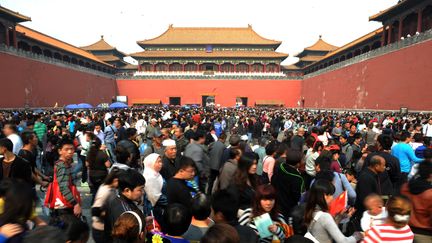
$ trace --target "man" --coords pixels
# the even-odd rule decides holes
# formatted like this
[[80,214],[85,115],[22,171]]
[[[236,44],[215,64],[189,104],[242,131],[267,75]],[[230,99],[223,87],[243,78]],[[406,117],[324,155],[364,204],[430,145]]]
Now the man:
[[170,139],[165,139],[162,144],[164,148],[164,154],[162,157],[162,161],[163,165],[161,170],[160,173],[165,180],[172,178],[177,170],[178,166],[178,162],[180,157],[177,156],[177,150],[176,143],[174,140]]
[[289,150],[287,153],[286,162],[282,163],[274,168],[274,172],[271,179],[271,183],[275,188],[278,192],[277,196],[281,212],[284,216],[288,218],[290,212],[293,207],[297,205],[300,199],[301,193],[305,192],[305,184],[301,174],[298,169],[302,161],[302,152],[294,150]]
[[57,218],[62,215],[74,215],[78,218],[81,214],[81,209],[79,197],[79,192],[71,190],[71,183],[73,183],[72,176],[71,164],[73,163],[73,156],[75,152],[75,148],[73,144],[73,141],[66,138],[60,140],[58,147],[59,160],[55,162],[55,174],[59,189],[61,194],[65,201],[56,200],[55,207],[51,214],[51,218],[53,219]]
[[175,203],[179,203],[183,205],[188,208],[192,207],[191,206],[193,196],[200,191],[199,190],[197,184],[192,182],[195,176],[196,167],[194,161],[190,158],[182,156],[179,161],[179,165],[176,172],[174,176],[167,181],[167,193],[168,205]]
[[145,179],[142,174],[133,169],[129,169],[127,170],[121,170],[118,177],[118,191],[119,195],[115,198],[107,203],[104,220],[104,235],[106,242],[110,243],[113,241],[112,236],[112,230],[116,221],[120,215],[126,211],[132,211],[139,215],[143,220],[145,217],[143,213],[136,205],[142,201],[144,195]]
[[139,114],[138,117],[138,119],[135,125],[135,127],[137,130],[137,132],[139,136],[143,136],[145,137],[144,135],[146,131],[147,126],[147,122],[144,119],[143,115],[141,114]]
[[215,190],[222,190],[227,188],[231,182],[234,175],[238,167],[238,162],[240,159],[242,155],[242,151],[238,148],[231,148],[226,150],[224,150],[229,152],[229,159],[225,162],[224,162],[219,176],[218,183],[215,188]]
[[105,135],[101,128],[101,124],[97,123],[96,125],[95,123],[95,127],[93,132],[100,140],[102,144],[105,144]]
[[391,152],[392,155],[399,159],[400,163],[401,173],[401,178],[400,185],[407,181],[408,175],[414,163],[418,163],[422,161],[422,159],[417,157],[414,152],[412,148],[409,144],[411,140],[411,136],[409,132],[405,131],[404,130],[401,134],[400,138],[400,142],[392,147]]
[[110,154],[111,159],[113,160],[112,162],[116,161],[115,160],[115,152],[114,154],[115,148],[115,135],[117,131],[117,130],[113,124],[114,122],[114,118],[111,117],[106,120],[106,126],[104,132],[104,137],[105,137],[104,141],[107,148]]
[[211,194],[212,188],[213,188],[213,184],[219,174],[219,172],[222,166],[222,157],[223,153],[226,148],[225,145],[226,135],[225,133],[221,133],[217,141],[211,144],[210,144],[209,148],[210,166],[210,175],[209,179],[208,186],[207,194]]
[[353,149],[351,145],[348,141],[348,137],[350,137],[346,134],[342,134],[339,138],[339,140],[341,144],[341,155],[340,161],[341,163],[344,167],[351,164],[352,160],[353,153]]
[[177,150],[177,156],[181,156],[189,142],[184,135],[184,131],[182,127],[176,127],[174,130],[174,138],[176,142]]
[[144,158],[150,154],[153,153],[157,153],[162,156],[164,155],[164,149],[162,145],[163,137],[163,135],[160,130],[156,130],[152,133],[153,135],[152,143],[147,147],[142,156],[142,158]]
[[206,135],[202,130],[197,130],[194,135],[191,143],[187,145],[184,154],[184,156],[191,158],[195,163],[197,167],[197,170],[200,181],[200,189],[203,191],[207,182],[209,174],[209,170],[208,166],[209,160],[206,149],[205,150],[204,146]]
[[238,220],[237,215],[239,208],[239,202],[236,195],[234,195],[226,190],[222,190],[214,193],[212,200],[212,210],[214,215],[213,218],[216,223],[225,223],[230,225],[234,227],[237,231],[239,235],[240,239],[240,243],[255,243],[259,242],[259,238],[252,228],[245,226],[239,224]]
[[[39,184],[43,186],[47,186],[48,184],[49,178],[44,175],[37,169],[36,162],[36,156],[38,143],[38,139],[36,134],[32,131],[24,131],[21,135],[22,140],[24,144],[23,148],[19,151],[18,156],[19,156],[24,159],[30,164],[32,173],[32,181],[31,185],[35,191],[35,183]],[[44,182],[41,178],[45,179],[45,181]]]
[[6,123],[4,126],[3,131],[4,135],[13,143],[13,147],[12,151],[14,154],[18,154],[18,153],[21,149],[24,146],[20,137],[17,133],[18,133],[17,126],[13,123]]
[[394,156],[390,154],[392,143],[393,145],[393,139],[390,135],[382,134],[377,137],[376,145],[378,152],[370,153],[366,158],[364,162],[363,169],[365,169],[369,166],[370,160],[373,156],[378,155],[384,158],[386,163],[386,170],[382,173],[379,174],[380,183],[382,187],[382,194],[389,196],[399,194],[400,184],[400,176],[401,176],[399,160]]
[[386,168],[386,163],[384,157],[377,155],[371,157],[368,167],[361,172],[358,178],[358,182],[356,188],[356,192],[357,196],[355,205],[356,211],[356,216],[361,216],[365,210],[364,204],[364,199],[369,195],[373,193],[380,195],[382,195],[382,188],[380,183],[379,174],[384,172]]
[[116,131],[115,135],[115,139],[116,143],[117,143],[122,140],[127,139],[126,130],[123,125],[123,123],[120,118],[116,118],[114,121],[114,124],[113,124],[117,131]]
[[299,127],[297,130],[297,134],[291,139],[291,147],[293,150],[297,150],[303,152],[303,147],[305,142],[305,138],[304,137],[305,131],[303,127]]
[[36,134],[40,142],[43,141],[44,137],[47,132],[47,128],[45,124],[43,123],[40,115],[36,115],[35,118],[36,119],[33,130]]
[[126,149],[129,153],[131,158],[131,162],[130,164],[134,167],[138,168],[140,165],[140,153],[138,148],[138,144],[136,141],[137,134],[137,130],[134,128],[128,128],[127,130],[126,128],[126,133],[127,139],[122,140],[117,143],[117,147],[122,147]]
[[151,146],[154,137],[154,133],[157,131],[160,131],[160,128],[157,124],[157,120],[154,118],[153,117],[150,121],[150,125],[146,127],[145,136],[147,140],[147,145],[150,146]]
[[31,174],[32,176],[30,163],[29,163],[20,157],[15,155],[12,151],[13,149],[13,144],[11,140],[7,138],[2,138],[0,141],[0,155],[4,156],[0,160],[1,164],[0,169],[0,181],[6,178],[10,178],[21,179],[31,185],[32,181]]
[[259,147],[254,150],[254,153],[258,154],[259,158],[257,162],[257,169],[256,174],[260,176],[262,175],[263,169],[263,160],[266,155],[265,147],[266,147],[268,143],[268,139],[264,138],[260,138],[259,143]]
[[430,117],[428,121],[428,123],[423,126],[423,133],[424,137],[428,137],[432,139],[432,117]]

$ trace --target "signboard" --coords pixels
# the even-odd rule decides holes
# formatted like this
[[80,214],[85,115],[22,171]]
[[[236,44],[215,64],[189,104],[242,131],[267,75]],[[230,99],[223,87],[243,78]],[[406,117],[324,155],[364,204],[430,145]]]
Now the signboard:
[[127,103],[127,96],[116,96],[116,102],[120,102]]

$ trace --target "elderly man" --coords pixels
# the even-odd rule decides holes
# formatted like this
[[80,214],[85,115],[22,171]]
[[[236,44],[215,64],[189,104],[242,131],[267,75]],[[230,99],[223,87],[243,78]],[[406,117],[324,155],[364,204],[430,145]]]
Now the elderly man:
[[297,134],[292,138],[291,143],[291,148],[295,150],[303,152],[304,151],[303,147],[305,142],[305,138],[304,137],[305,131],[303,127],[299,127],[297,130]]
[[182,127],[177,127],[176,129],[175,127],[174,134],[176,142],[177,150],[177,156],[181,156],[189,142],[188,140],[184,135],[184,131]]
[[164,140],[162,145],[164,146],[164,154],[162,157],[162,161],[163,165],[161,170],[160,173],[165,180],[172,178],[175,174],[178,168],[178,163],[180,156],[177,156],[177,150],[176,143],[174,140],[170,139],[165,139],[167,140]]
[[158,124],[157,125],[157,120],[154,118],[153,117],[150,121],[150,125],[146,127],[145,136],[147,140],[147,145],[150,147],[152,144],[152,139],[154,136],[154,134],[156,131],[160,131],[160,128]]

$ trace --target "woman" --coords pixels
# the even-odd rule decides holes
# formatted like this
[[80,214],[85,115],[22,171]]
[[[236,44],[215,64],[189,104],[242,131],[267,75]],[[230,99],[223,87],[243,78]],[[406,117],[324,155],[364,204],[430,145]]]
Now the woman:
[[311,182],[316,175],[315,164],[316,159],[318,158],[320,154],[324,147],[323,143],[320,141],[316,141],[318,142],[314,142],[312,149],[309,149],[305,157],[306,165],[305,164],[306,169],[306,173],[308,178],[307,183],[308,184]]
[[328,213],[329,209],[329,205],[333,199],[333,195],[335,191],[335,188],[331,182],[327,180],[318,179],[313,184],[308,195],[305,211],[305,223],[308,227],[308,231],[319,243],[330,243],[334,241],[337,243],[354,243],[362,239],[363,235],[359,232],[355,232],[351,237],[345,237],[339,229],[333,217]]
[[276,154],[277,150],[279,146],[279,142],[277,141],[271,141],[266,147],[266,155],[263,159],[263,164],[262,183],[269,183],[273,174],[274,167],[276,162],[274,157]]
[[253,199],[255,195],[255,189],[258,183],[258,178],[256,174],[257,162],[258,159],[256,154],[249,152],[242,155],[238,163],[237,171],[234,174],[233,179],[229,187],[228,186],[228,190],[233,191],[235,195],[239,196],[240,209],[243,210],[250,207]]
[[116,221],[112,233],[114,243],[145,243],[145,220],[141,218],[138,214],[133,211],[127,211],[122,213]]
[[91,209],[92,217],[93,221],[92,222],[92,233],[93,238],[96,243],[102,243],[106,242],[104,235],[104,222],[103,215],[105,214],[104,210],[110,201],[117,196],[118,181],[118,177],[121,170],[117,168],[113,168],[106,178],[103,184],[99,188],[96,194],[94,202]]
[[408,225],[409,220],[412,208],[411,203],[407,199],[400,197],[393,197],[388,200],[387,205],[388,217],[386,223],[381,225],[372,226],[370,230],[366,232],[366,236],[363,242],[367,243],[370,242],[413,242],[414,237],[413,233]]
[[98,189],[108,174],[108,168],[110,168],[111,164],[108,156],[104,150],[105,146],[101,144],[101,140],[93,134],[90,133],[86,135],[90,138],[90,145],[88,153],[86,159],[86,166],[89,170],[89,174],[90,190],[92,194],[92,203],[98,190]]
[[258,235],[258,228],[255,222],[257,216],[261,216],[266,213],[269,214],[273,224],[268,226],[268,230],[273,234],[267,237],[260,237],[260,242],[272,242],[274,235],[281,240],[285,239],[284,227],[282,226],[286,225],[283,215],[278,212],[276,202],[276,192],[273,186],[269,184],[258,186],[255,196],[255,200],[253,202],[253,207],[246,209],[240,217],[239,220],[240,225],[245,225],[250,227],[255,230]]
[[146,181],[144,190],[145,190],[147,199],[150,203],[150,207],[149,210],[153,210],[154,217],[159,223],[163,223],[163,213],[167,205],[166,188],[166,182],[160,173],[163,165],[160,155],[156,153],[152,153],[144,159],[144,170],[143,175]]
[[409,224],[412,230],[415,234],[414,241],[417,242],[432,242],[432,163],[425,161],[421,163],[420,162],[417,174],[407,183],[404,184],[401,189],[401,193],[409,198],[412,202],[413,208],[410,219]]

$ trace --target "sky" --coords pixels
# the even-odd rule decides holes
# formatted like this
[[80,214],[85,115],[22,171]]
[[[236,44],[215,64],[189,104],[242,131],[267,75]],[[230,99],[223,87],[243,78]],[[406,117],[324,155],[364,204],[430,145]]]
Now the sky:
[[163,34],[171,23],[175,27],[246,27],[249,23],[257,33],[265,38],[283,41],[277,51],[290,54],[283,64],[287,65],[296,62],[297,58],[293,57],[305,48],[315,43],[321,34],[324,41],[340,47],[380,27],[381,23],[368,21],[369,17],[396,4],[398,0],[303,0],[299,1],[289,0],[172,0],[60,0],[0,0],[0,5],[30,17],[33,21],[22,24],[38,31],[76,46],[85,46],[99,41],[102,34],[109,44],[126,53],[131,53],[143,51],[135,42],[142,40],[153,38]]

